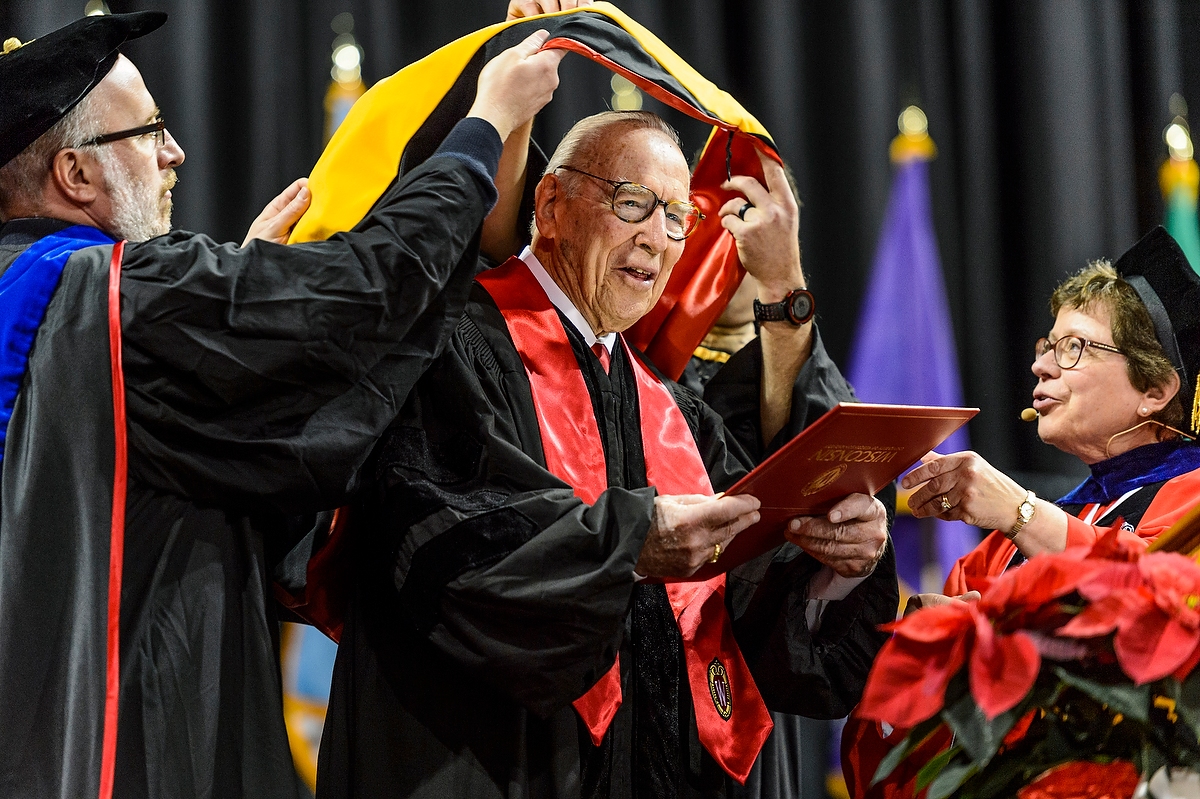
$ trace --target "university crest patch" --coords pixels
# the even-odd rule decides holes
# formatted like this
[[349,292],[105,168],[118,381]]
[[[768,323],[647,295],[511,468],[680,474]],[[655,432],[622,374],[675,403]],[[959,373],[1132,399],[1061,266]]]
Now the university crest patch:
[[727,671],[719,659],[714,658],[708,667],[707,672],[711,698],[718,713],[724,721],[728,721],[732,714],[732,693]]

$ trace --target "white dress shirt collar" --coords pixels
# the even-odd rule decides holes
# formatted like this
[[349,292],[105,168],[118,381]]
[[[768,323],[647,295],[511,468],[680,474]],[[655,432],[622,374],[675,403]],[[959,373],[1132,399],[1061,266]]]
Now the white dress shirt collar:
[[528,267],[541,286],[556,309],[566,317],[580,334],[590,349],[598,340],[611,354],[617,338],[617,333],[609,333],[602,337],[597,337],[589,324],[578,309],[551,277],[529,247],[525,247],[519,257]]

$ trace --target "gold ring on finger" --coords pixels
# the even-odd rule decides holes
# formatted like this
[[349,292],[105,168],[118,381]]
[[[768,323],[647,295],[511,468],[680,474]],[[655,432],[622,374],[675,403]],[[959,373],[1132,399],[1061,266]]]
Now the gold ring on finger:
[[945,493],[940,496],[940,505],[942,512],[946,512],[952,509],[952,505],[948,499],[948,497]]
[[716,543],[714,546],[714,551],[709,561],[711,563],[716,563],[718,560],[722,552],[722,548],[720,543]]

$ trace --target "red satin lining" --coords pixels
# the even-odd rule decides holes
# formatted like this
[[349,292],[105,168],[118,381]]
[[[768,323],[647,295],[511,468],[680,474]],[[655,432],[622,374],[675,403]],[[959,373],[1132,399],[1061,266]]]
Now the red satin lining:
[[121,591],[123,564],[127,480],[127,440],[124,381],[122,359],[122,335],[120,309],[120,280],[124,241],[114,244],[110,263],[108,287],[108,318],[115,446],[112,512],[110,530],[110,555],[108,589],[106,657],[106,683],[99,799],[111,799],[114,785],[120,682],[120,665],[119,660]]
[[[557,313],[535,277],[521,260],[514,258],[477,278],[499,307],[529,377],[548,469],[569,484],[583,501],[592,505],[607,487],[604,452],[586,384]],[[736,643],[724,604],[724,574],[703,583],[668,583],[666,590],[681,631],[700,740],[716,761],[738,781],[743,783],[771,728],[770,717]],[[647,481],[663,494],[713,494],[709,478],[690,431],[669,390],[646,367],[621,339],[637,382]],[[598,746],[622,701],[619,657],[607,673],[573,705],[589,730],[593,743]],[[715,659],[726,670],[733,711],[728,719],[722,718],[712,697],[708,669]]]
[[273,590],[276,600],[338,644],[344,627],[345,609],[349,603],[350,581],[348,576],[351,572],[348,528],[351,516],[351,507],[343,506],[335,510],[323,543],[309,559],[306,569],[306,585],[302,595],[291,594],[278,583],[273,583]]

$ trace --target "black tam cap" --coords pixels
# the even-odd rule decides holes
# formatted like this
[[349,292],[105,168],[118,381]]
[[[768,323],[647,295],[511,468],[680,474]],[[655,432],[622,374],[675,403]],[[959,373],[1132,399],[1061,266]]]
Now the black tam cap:
[[1180,396],[1184,409],[1184,426],[1193,432],[1200,431],[1200,275],[1195,271],[1174,239],[1161,227],[1156,227],[1119,258],[1114,267],[1135,290],[1149,311],[1154,324],[1156,336],[1181,378]]
[[15,39],[5,40],[0,58],[0,166],[5,165],[70,112],[110,71],[117,59],[120,46],[127,41],[154,31],[167,20],[164,12],[143,12],[85,17],[42,37],[23,44]]

